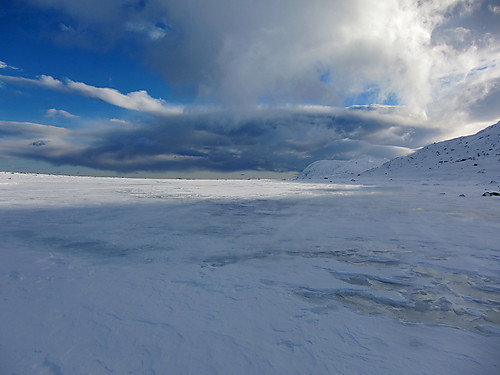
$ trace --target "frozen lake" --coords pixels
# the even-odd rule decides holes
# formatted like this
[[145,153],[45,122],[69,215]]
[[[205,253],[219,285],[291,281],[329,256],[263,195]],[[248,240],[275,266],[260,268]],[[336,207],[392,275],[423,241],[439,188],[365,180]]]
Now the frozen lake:
[[368,374],[499,374],[500,362],[500,197],[481,197],[487,186],[467,183],[377,179],[363,179],[340,184],[266,180],[258,181],[160,180],[67,177],[0,173],[0,374]]

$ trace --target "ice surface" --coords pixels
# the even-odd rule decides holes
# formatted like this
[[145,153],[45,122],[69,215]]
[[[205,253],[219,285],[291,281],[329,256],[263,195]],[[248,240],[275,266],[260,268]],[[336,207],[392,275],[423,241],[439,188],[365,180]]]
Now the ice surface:
[[284,181],[224,181],[88,178],[0,173],[0,374],[8,374],[364,374],[499,374],[500,320],[500,197],[482,197],[483,191],[499,190],[498,183],[478,184],[472,180],[436,182],[433,178],[413,180],[371,176],[343,184]]

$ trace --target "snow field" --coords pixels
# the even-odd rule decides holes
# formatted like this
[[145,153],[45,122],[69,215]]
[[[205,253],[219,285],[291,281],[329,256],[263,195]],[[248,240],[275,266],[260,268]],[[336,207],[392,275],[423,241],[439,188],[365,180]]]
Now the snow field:
[[11,374],[233,374],[275,373],[280,374],[495,374],[500,365],[497,353],[500,342],[500,284],[499,265],[500,199],[480,195],[492,186],[463,183],[366,177],[346,184],[314,184],[286,181],[208,181],[84,178],[0,173],[0,280],[0,373]]

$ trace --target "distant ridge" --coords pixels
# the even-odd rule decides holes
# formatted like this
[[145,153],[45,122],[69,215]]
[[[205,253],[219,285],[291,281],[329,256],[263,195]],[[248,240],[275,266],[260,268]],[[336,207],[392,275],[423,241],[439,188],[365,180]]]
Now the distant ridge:
[[386,175],[392,177],[405,176],[405,177],[425,175],[432,177],[452,178],[457,177],[468,177],[472,178],[479,175],[500,181],[500,121],[471,136],[465,136],[429,145],[407,156],[395,158],[379,167],[362,173],[363,176],[377,176]]
[[296,179],[329,179],[344,176],[342,177],[356,176],[360,173],[377,167],[381,165],[389,159],[382,159],[365,157],[349,160],[320,160],[313,163],[306,167],[303,171]]

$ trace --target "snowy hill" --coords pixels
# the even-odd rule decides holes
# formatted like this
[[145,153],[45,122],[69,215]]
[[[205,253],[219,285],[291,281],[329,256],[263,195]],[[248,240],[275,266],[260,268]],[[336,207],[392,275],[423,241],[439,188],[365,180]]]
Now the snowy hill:
[[461,137],[429,145],[409,155],[396,158],[375,169],[365,172],[362,176],[379,176],[384,175],[391,176],[420,176],[424,174],[430,177],[438,176],[444,178],[473,178],[479,175],[495,180],[500,180],[500,120],[499,122],[473,135]]
[[388,160],[386,159],[381,159],[365,157],[359,159],[347,160],[320,160],[313,163],[306,167],[302,173],[296,179],[326,179],[340,177],[356,176],[360,173],[378,167]]

